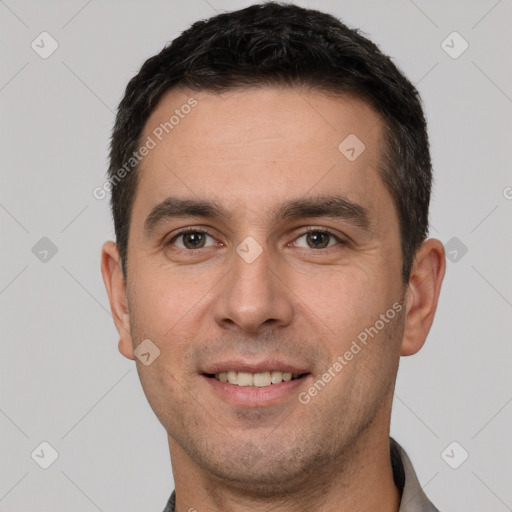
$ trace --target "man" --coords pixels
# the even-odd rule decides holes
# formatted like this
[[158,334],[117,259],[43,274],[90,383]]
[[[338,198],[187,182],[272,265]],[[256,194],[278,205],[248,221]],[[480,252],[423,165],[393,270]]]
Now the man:
[[419,351],[432,325],[446,266],[442,242],[427,238],[431,167],[425,122],[417,91],[378,47],[330,15],[289,5],[265,3],[196,23],[145,64],[128,85],[113,130],[109,176],[117,243],[103,244],[102,272],[119,337],[119,351],[135,361],[146,397],[168,434],[175,489],[164,511],[401,511],[437,511],[423,494],[406,453],[389,436],[390,415],[399,358]]

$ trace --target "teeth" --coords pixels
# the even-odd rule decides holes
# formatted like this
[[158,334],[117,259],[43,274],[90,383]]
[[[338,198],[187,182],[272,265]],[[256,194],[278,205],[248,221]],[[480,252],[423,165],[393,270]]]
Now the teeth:
[[253,386],[253,374],[244,372],[238,372],[238,376],[237,383],[240,386]]
[[277,384],[283,381],[283,372],[279,371],[272,371],[271,374],[271,383],[273,384]]
[[215,374],[215,379],[232,384],[244,387],[248,387],[252,386],[257,387],[265,387],[274,384],[278,384],[282,382],[287,382],[299,377],[299,374],[293,374],[290,372],[286,372],[276,371],[256,373],[255,374],[244,372],[229,371],[227,372],[222,372]]
[[260,373],[254,374],[253,381],[253,385],[257,387],[262,387],[269,386],[271,383],[271,376],[270,372],[262,372],[264,373]]

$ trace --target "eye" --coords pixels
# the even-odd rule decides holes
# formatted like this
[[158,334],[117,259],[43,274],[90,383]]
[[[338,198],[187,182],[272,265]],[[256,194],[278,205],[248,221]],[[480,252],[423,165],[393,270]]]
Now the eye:
[[[180,232],[169,241],[168,245],[174,245],[179,248],[186,250],[199,249],[216,245],[217,241],[207,233],[205,231],[194,229],[196,230],[185,230]],[[207,245],[207,238],[214,242]]]
[[[325,230],[312,229],[298,237],[293,245],[296,246],[305,248],[324,249],[328,248],[338,243],[344,243],[344,240],[330,232]],[[298,242],[303,239],[302,243]]]

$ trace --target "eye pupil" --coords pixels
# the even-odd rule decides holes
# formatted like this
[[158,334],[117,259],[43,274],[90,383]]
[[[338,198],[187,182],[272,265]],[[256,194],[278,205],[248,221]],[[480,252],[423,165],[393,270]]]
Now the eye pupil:
[[316,247],[316,248],[320,247],[323,248],[327,246],[328,244],[328,239],[329,235],[325,233],[318,232],[314,232],[312,233],[308,233],[307,238],[308,244],[309,246],[311,241],[312,243],[311,247]]
[[203,247],[205,238],[204,233],[196,232],[192,232],[183,235],[184,245],[188,248],[192,248]]

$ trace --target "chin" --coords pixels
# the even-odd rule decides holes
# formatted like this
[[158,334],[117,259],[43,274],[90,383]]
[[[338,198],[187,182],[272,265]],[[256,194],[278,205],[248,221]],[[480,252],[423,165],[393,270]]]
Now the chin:
[[290,446],[286,449],[282,443],[279,447],[273,446],[269,443],[262,449],[258,448],[255,443],[246,440],[243,446],[224,446],[224,450],[211,453],[206,457],[202,452],[200,465],[212,475],[225,485],[228,481],[234,489],[261,497],[267,496],[274,497],[282,493],[284,495],[305,485],[313,472],[318,471],[319,464],[325,465],[327,458],[325,454],[308,454],[304,452],[304,446],[301,448]]

